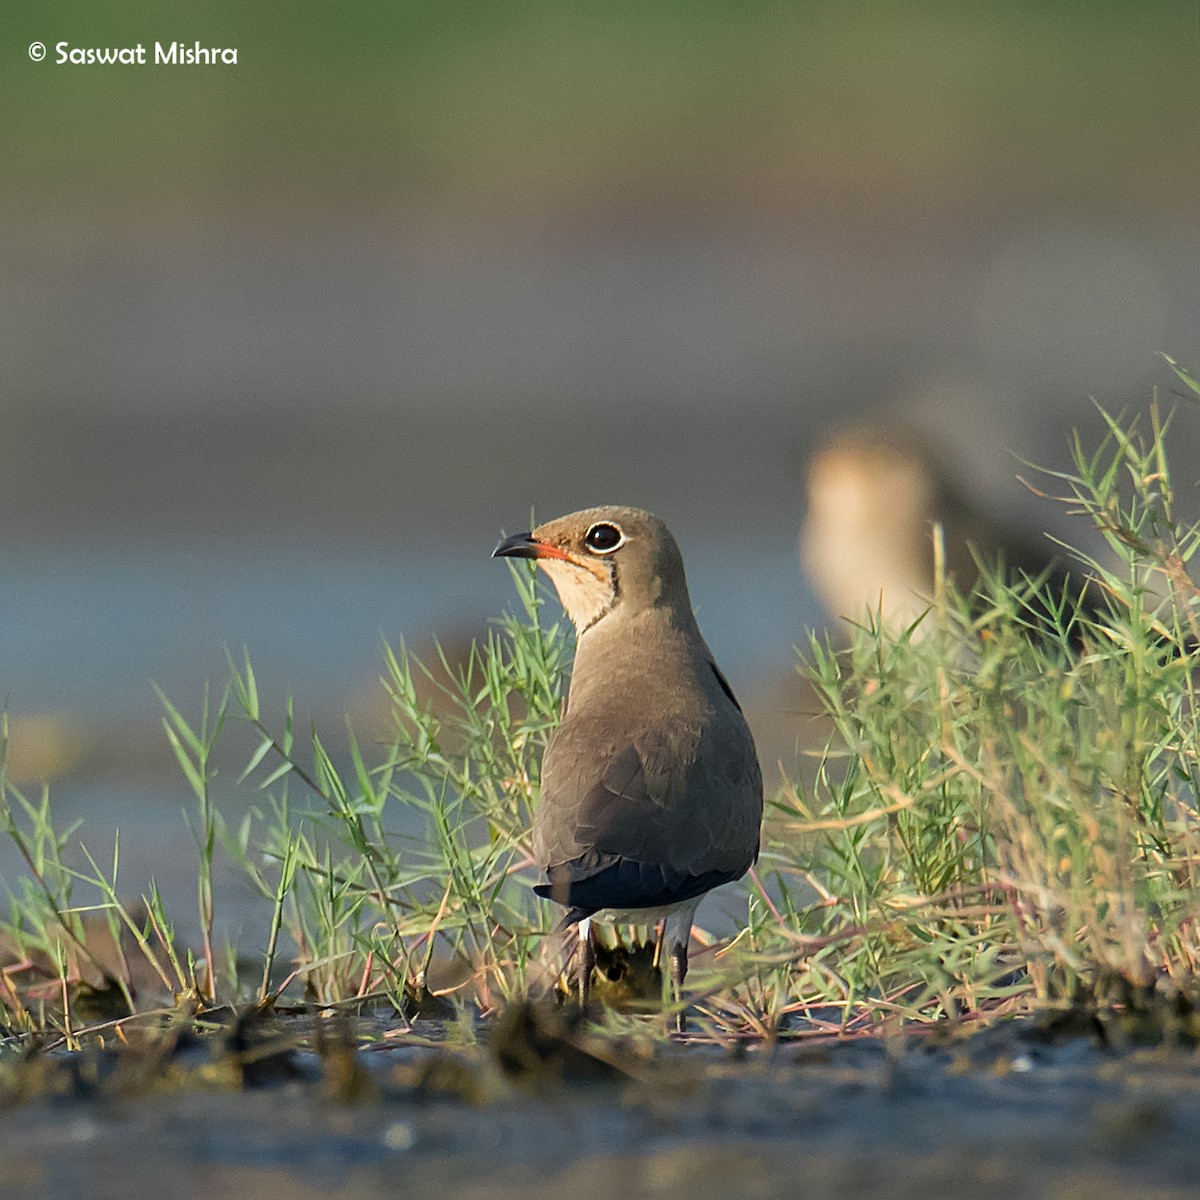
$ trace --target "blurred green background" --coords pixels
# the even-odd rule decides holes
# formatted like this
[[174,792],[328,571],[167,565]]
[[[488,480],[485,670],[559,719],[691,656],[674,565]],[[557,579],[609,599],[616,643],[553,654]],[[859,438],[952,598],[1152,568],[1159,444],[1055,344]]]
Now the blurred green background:
[[[435,213],[461,220],[545,217],[655,206],[679,219],[813,210],[892,221],[932,210],[961,217],[965,206],[1016,208],[1052,204],[1186,216],[1193,185],[1197,12],[1193,3],[702,3],[214,4],[116,2],[105,5],[51,3],[3,13],[7,199],[14,216],[73,218],[83,226],[143,218],[160,225],[209,218],[314,220]],[[223,70],[82,70],[26,61],[25,46],[34,39],[92,47],[175,40],[238,48],[239,66]]]
[[[613,500],[656,508],[679,533],[708,640],[743,693],[786,666],[806,627],[824,621],[795,555],[807,452],[838,423],[868,413],[898,414],[927,433],[980,505],[1040,529],[1057,521],[1015,483],[1012,455],[1061,464],[1070,426],[1094,426],[1088,395],[1120,409],[1171,383],[1157,352],[1200,362],[1198,10],[1195,3],[517,3],[281,5],[66,4],[0,10],[0,214],[0,687],[23,726],[25,775],[54,775],[65,804],[119,806],[157,748],[152,677],[182,703],[223,672],[223,647],[247,645],[265,682],[325,715],[372,710],[379,637],[469,634],[509,600],[508,578],[487,556],[498,534],[582,505]],[[158,40],[237,48],[237,66],[57,66],[54,45],[121,46]],[[1182,457],[1197,453],[1194,415],[1177,430]],[[138,811],[161,805],[156,781]]]

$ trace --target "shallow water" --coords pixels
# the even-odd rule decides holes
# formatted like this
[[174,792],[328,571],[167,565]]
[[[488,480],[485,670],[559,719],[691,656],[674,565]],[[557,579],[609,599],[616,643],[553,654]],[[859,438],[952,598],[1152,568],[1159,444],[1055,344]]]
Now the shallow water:
[[[185,939],[195,938],[195,849],[182,815],[194,802],[166,747],[153,680],[191,720],[198,716],[205,680],[219,692],[227,675],[225,648],[250,651],[268,713],[282,725],[282,699],[290,691],[302,724],[311,712],[334,744],[342,737],[344,712],[363,708],[383,667],[382,639],[426,649],[431,636],[475,635],[516,600],[507,568],[488,558],[492,544],[483,536],[479,545],[443,552],[314,556],[309,550],[236,546],[192,554],[153,543],[10,549],[0,581],[0,674],[12,713],[60,712],[76,723],[83,736],[105,743],[52,785],[53,810],[60,826],[81,822],[78,838],[105,864],[119,830],[122,887],[134,897],[155,879]],[[803,584],[792,547],[726,536],[705,541],[690,558],[691,585],[699,616],[715,653],[740,692],[753,687],[756,677],[789,659],[817,611]],[[267,921],[263,901],[219,855],[217,928],[252,946]],[[223,813],[235,824],[256,794],[232,787],[239,759],[225,760],[217,789]],[[16,847],[0,838],[0,883],[13,881],[25,871]],[[239,730],[231,730],[226,741],[251,745]]]
[[[198,696],[205,678],[218,685],[225,677],[225,649],[248,649],[262,683],[276,693],[288,690],[311,708],[337,707],[380,672],[382,638],[421,646],[433,637],[480,632],[489,620],[517,603],[505,565],[489,560],[495,534],[482,530],[477,543],[445,549],[385,547],[342,556],[327,548],[230,545],[189,551],[176,545],[87,543],[7,547],[0,582],[0,679],[13,712],[66,711],[109,723],[158,713],[152,680],[183,706]],[[792,540],[753,540],[727,531],[688,549],[688,569],[695,606],[709,642],[730,678],[747,683],[756,672],[787,657],[820,613],[801,576]]]

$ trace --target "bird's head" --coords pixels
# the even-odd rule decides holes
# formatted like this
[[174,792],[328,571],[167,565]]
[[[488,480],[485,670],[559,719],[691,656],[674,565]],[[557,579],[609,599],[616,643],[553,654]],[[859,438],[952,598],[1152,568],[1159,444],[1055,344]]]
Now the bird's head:
[[691,610],[682,560],[676,541],[663,522],[647,511],[628,507],[604,506],[576,512],[507,538],[497,546],[492,556],[532,558],[547,572],[576,631],[581,634],[611,613],[638,611],[652,607],[673,609],[690,615]]

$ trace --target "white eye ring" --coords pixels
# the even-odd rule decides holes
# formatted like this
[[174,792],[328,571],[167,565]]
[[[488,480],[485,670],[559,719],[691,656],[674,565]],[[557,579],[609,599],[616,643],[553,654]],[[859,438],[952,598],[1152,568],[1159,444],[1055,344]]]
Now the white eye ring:
[[[611,554],[624,545],[627,539],[622,530],[617,525],[610,521],[598,521],[587,530],[583,540],[584,545],[589,552],[596,555],[604,555]],[[616,540],[609,544],[607,540],[611,534],[616,534]]]

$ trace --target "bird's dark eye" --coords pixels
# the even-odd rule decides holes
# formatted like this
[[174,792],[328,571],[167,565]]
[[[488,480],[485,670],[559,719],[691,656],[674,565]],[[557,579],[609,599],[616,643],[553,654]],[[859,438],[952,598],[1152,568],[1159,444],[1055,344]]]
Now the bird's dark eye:
[[608,522],[598,522],[589,528],[584,539],[585,546],[594,553],[601,554],[610,553],[619,547],[624,541],[624,535],[618,526]]

